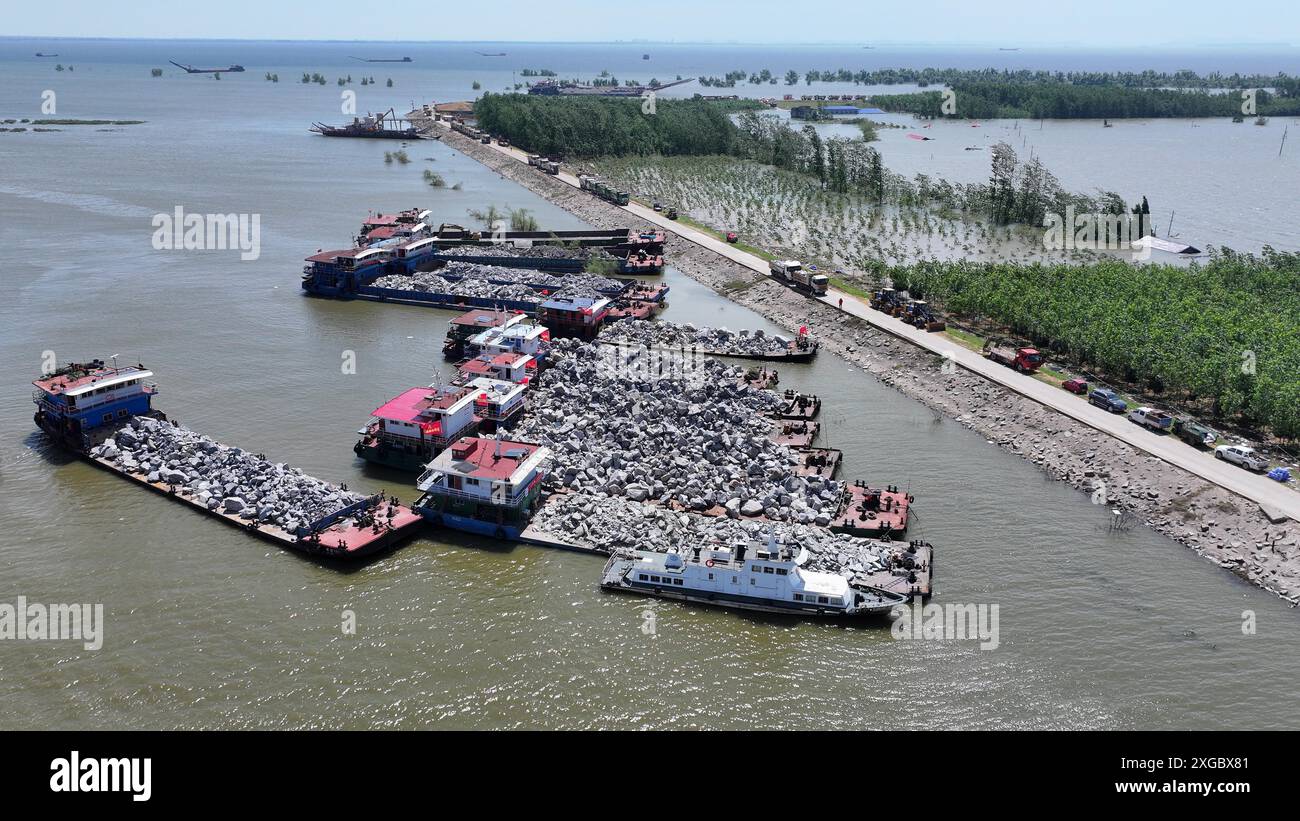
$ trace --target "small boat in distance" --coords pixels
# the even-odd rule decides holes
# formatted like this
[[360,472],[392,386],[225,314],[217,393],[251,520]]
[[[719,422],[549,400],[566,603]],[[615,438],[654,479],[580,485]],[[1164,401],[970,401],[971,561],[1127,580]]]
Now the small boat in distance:
[[867,585],[837,574],[805,569],[810,554],[802,547],[797,554],[789,547],[769,538],[767,544],[741,541],[729,546],[722,544],[694,549],[690,555],[631,549],[617,550],[609,559],[602,574],[601,586],[606,589],[753,611],[811,616],[858,617],[884,614],[908,601],[908,595]]
[[351,59],[369,63],[409,63],[413,62],[411,57],[408,56],[400,58],[364,58],[352,56]]
[[60,56],[56,53],[51,53],[49,54],[40,52],[36,52],[35,55],[37,57],[57,57]]
[[198,68],[188,65],[183,65],[174,61],[169,61],[169,63],[180,68],[189,74],[210,73],[245,72],[245,68],[242,65],[234,64],[226,68]]
[[481,56],[490,57],[502,57],[507,56],[507,53],[503,52],[487,53],[489,52],[475,52]]

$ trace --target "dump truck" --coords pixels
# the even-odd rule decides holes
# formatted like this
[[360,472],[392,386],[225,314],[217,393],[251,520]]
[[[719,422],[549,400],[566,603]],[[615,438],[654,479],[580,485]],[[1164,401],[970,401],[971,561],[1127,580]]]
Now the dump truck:
[[819,274],[813,274],[805,270],[800,262],[795,260],[772,260],[769,265],[771,273],[776,279],[790,285],[799,291],[813,295],[823,295],[827,293],[829,281],[826,276]]
[[1028,347],[1015,347],[997,344],[987,344],[982,352],[986,358],[1013,368],[1023,373],[1035,373],[1044,361],[1040,352],[1036,349]]
[[1173,426],[1174,434],[1186,443],[1195,447],[1214,447],[1218,437],[1214,430],[1189,418],[1176,419]]

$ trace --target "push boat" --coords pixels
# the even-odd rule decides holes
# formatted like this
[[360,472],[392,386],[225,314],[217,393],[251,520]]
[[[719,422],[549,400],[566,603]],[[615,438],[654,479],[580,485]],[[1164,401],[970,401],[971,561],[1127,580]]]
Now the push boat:
[[427,463],[450,444],[476,429],[475,403],[481,391],[468,386],[432,386],[408,389],[374,410],[370,421],[357,432],[362,437],[354,446],[355,455],[369,462],[397,469],[415,472],[422,471]]
[[467,436],[460,439],[432,460],[417,481],[417,488],[423,493],[414,505],[415,510],[436,525],[504,540],[518,539],[538,505],[551,451],[536,444],[489,438]]
[[475,309],[455,317],[448,322],[448,330],[443,349],[444,357],[453,361],[462,359],[466,356],[465,345],[468,340],[491,328],[504,328],[527,320],[527,315],[521,312],[481,309]]
[[614,552],[603,569],[601,585],[605,589],[752,611],[824,617],[857,617],[883,614],[909,601],[909,594],[875,587],[841,575],[806,569],[809,553],[801,547],[798,553],[770,539],[767,543],[745,542],[694,549],[690,555],[630,549]]

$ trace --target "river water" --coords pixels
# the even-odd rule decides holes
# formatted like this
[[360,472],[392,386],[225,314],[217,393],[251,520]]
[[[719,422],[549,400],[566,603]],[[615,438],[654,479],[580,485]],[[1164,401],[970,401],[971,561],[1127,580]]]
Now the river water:
[[[61,361],[114,354],[156,370],[161,408],[190,427],[353,488],[413,498],[409,476],[363,468],[350,451],[356,428],[387,397],[432,378],[448,313],[429,309],[307,299],[297,289],[302,257],[352,236],[366,210],[426,205],[438,221],[467,223],[469,209],[524,206],[549,227],[578,227],[578,220],[436,142],[410,145],[410,165],[382,162],[391,145],[317,138],[304,130],[311,120],[338,120],[336,76],[353,47],[286,44],[56,44],[0,43],[0,115],[34,117],[44,89],[56,90],[59,116],[147,120],[114,132],[73,125],[58,133],[0,134],[0,241],[8,254],[0,327],[0,601],[103,603],[107,622],[103,649],[88,652],[78,643],[0,641],[3,728],[341,727],[346,728],[1300,728],[1294,684],[1300,665],[1300,624],[1294,610],[1151,531],[1108,532],[1105,509],[832,356],[782,370],[782,384],[823,394],[825,441],[846,452],[845,477],[901,484],[917,495],[918,534],[937,545],[937,602],[999,604],[999,647],[983,652],[974,642],[896,641],[883,626],[847,627],[741,615],[601,593],[598,558],[434,533],[351,571],[322,566],[247,536],[50,449],[31,425],[30,383],[48,350]],[[247,212],[261,215],[260,257],[242,262],[235,251],[155,251],[150,218],[179,206],[193,212]],[[372,109],[453,95],[468,78],[494,79],[460,50],[443,68],[383,68]],[[671,320],[774,329],[761,318],[670,270]],[[167,55],[196,63],[244,62],[244,75],[148,77]],[[28,55],[56,49],[75,71],[58,73]],[[577,48],[548,55],[596,70],[604,65]],[[431,167],[463,189],[430,189],[420,178]],[[325,70],[328,88],[290,82],[303,71]],[[431,46],[389,46],[422,59]],[[355,636],[340,629],[347,610],[356,615]],[[1258,632],[1242,634],[1250,612]],[[354,353],[355,375],[340,365]]]

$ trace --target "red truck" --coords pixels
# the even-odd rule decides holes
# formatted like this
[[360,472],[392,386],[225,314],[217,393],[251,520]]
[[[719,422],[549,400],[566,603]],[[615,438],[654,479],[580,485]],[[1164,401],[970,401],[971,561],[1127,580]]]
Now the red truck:
[[1043,362],[1043,357],[1037,349],[1026,347],[1017,348],[1008,346],[988,345],[983,349],[983,355],[990,360],[1012,367],[1023,373],[1035,373]]

